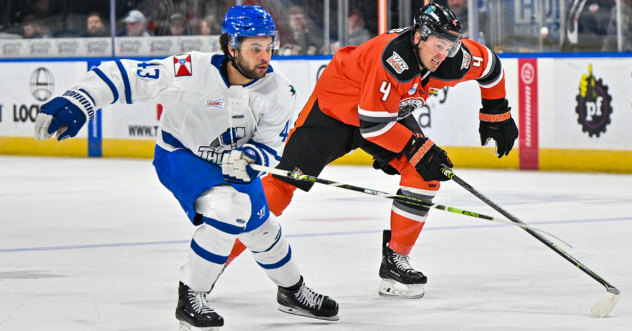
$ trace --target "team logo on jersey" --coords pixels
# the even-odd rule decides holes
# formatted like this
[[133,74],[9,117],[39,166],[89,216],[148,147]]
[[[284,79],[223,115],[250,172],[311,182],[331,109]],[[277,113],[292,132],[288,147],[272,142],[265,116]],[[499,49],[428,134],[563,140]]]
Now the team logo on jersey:
[[409,95],[412,95],[417,91],[418,83],[415,83],[408,92]]
[[234,127],[228,129],[219,136],[208,145],[206,146],[199,146],[198,150],[200,158],[204,159],[214,164],[221,164],[222,158],[224,153],[229,153],[238,146],[238,141],[242,139],[246,138],[246,127]]
[[182,55],[174,56],[174,73],[176,77],[183,76],[192,76],[191,55],[189,54],[187,55]]
[[462,70],[465,69],[469,69],[471,62],[471,56],[468,52],[463,49],[463,59],[462,64],[460,69]]
[[410,99],[405,99],[400,101],[398,113],[397,118],[398,121],[405,118],[411,114],[411,113],[417,109],[422,107],[424,104],[424,99],[420,98],[408,98]]
[[387,61],[395,70],[398,74],[400,74],[404,71],[409,69],[409,68],[406,62],[402,59],[400,55],[393,51],[393,55],[387,59]]
[[225,100],[223,99],[219,99],[217,100],[207,100],[206,103],[205,107],[211,107],[224,108],[224,104]]
[[611,103],[613,98],[608,94],[608,86],[604,84],[602,78],[596,79],[592,72],[592,66],[590,63],[588,69],[589,74],[584,74],[581,79],[579,88],[580,92],[576,97],[577,104],[576,109],[578,116],[578,123],[581,124],[583,132],[587,132],[590,137],[594,135],[597,137],[606,132],[606,126],[611,123],[610,115],[613,111]]

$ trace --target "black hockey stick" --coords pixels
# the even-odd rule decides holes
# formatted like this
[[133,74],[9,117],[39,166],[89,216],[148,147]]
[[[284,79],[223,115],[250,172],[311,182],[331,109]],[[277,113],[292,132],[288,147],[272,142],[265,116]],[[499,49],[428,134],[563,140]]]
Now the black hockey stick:
[[552,234],[534,227],[524,224],[520,225],[508,220],[501,219],[453,207],[435,204],[424,201],[420,199],[402,195],[395,195],[384,192],[346,184],[331,181],[307,175],[254,164],[249,164],[251,168],[257,171],[265,172],[280,176],[292,178],[298,180],[322,184],[337,187],[367,194],[399,201],[407,204],[415,208],[432,208],[449,212],[492,221],[515,226],[526,227],[532,230],[541,232],[559,240],[559,241],[572,248],[572,246],[558,237]]
[[[601,277],[587,267],[561,248],[530,228],[521,227],[527,232],[544,244],[556,252],[561,256],[597,281],[605,287],[608,292],[592,307],[591,312],[593,316],[601,318],[607,316],[614,307],[618,301],[620,296],[620,291]],[[453,171],[447,168],[442,168],[442,173],[504,216],[510,220],[521,225],[527,225],[513,215],[502,208],[479,192],[470,185],[454,174]]]

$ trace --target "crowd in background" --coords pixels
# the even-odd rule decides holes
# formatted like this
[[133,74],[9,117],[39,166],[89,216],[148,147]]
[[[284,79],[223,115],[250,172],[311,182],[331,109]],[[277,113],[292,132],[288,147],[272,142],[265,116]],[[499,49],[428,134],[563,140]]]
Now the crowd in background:
[[[50,0],[4,0],[0,10],[0,39],[17,38],[60,38],[95,37],[128,36],[192,36],[221,34],[221,21],[226,10],[234,5],[236,1],[199,0],[116,0],[115,25],[113,30],[110,23],[110,1]],[[277,23],[281,41],[280,55],[311,55],[333,53],[342,46],[338,40],[339,35],[337,16],[338,4],[336,0],[329,1],[331,14],[329,23],[330,45],[325,45],[324,37],[323,0],[264,0],[260,1],[242,1],[242,4],[261,4],[271,13]],[[565,0],[564,31],[557,32],[557,36],[547,36],[549,29],[542,30],[542,43],[546,46],[539,51],[617,51],[617,41],[616,0]],[[348,39],[347,45],[359,45],[377,35],[377,1],[349,0]],[[476,0],[479,36],[470,36],[468,29],[468,0],[435,0],[440,4],[452,9],[460,19],[464,30],[463,38],[474,39],[486,45],[494,44],[490,40],[492,24],[490,18],[490,0]],[[632,0],[622,0],[623,51],[632,51]],[[528,36],[518,34],[510,35],[495,43],[494,50],[503,52],[503,48],[533,51],[539,50],[530,46]],[[390,2],[390,25],[394,28],[398,21],[397,0]],[[423,1],[410,1],[414,10],[423,5]],[[540,43],[540,35],[535,35],[536,43]]]

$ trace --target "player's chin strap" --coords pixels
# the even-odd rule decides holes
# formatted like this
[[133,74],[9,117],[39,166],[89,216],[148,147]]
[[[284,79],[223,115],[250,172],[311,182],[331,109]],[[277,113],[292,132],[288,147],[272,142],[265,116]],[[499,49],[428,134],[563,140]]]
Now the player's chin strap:
[[[229,50],[227,56],[228,58],[234,68],[244,77],[252,80],[256,79],[256,77],[253,77],[245,73],[239,66],[236,62],[236,58],[231,55]],[[234,50],[237,55],[238,50],[240,49],[236,48]]]
[[420,40],[419,42],[415,44],[414,39],[416,32],[416,30],[413,26],[413,32],[411,36],[411,43],[413,46],[413,50],[416,56],[416,59],[418,63],[422,69],[425,69],[422,62],[421,61],[419,53],[419,45],[420,45],[422,41],[421,36],[420,35]]

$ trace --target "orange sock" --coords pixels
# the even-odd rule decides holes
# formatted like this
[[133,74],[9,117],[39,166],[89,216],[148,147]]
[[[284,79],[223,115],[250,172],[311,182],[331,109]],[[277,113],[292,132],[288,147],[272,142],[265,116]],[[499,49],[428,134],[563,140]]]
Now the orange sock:
[[227,266],[238,256],[246,249],[246,246],[238,239],[236,239],[233,247],[227,261],[226,261],[225,265]]
[[270,211],[277,216],[280,216],[284,210],[290,203],[293,196],[293,193],[296,189],[296,187],[271,176],[270,174],[262,178],[262,183],[263,187]]
[[391,240],[389,243],[389,247],[399,254],[405,255],[409,255],[425,223],[412,220],[402,216],[392,211],[391,212]]

